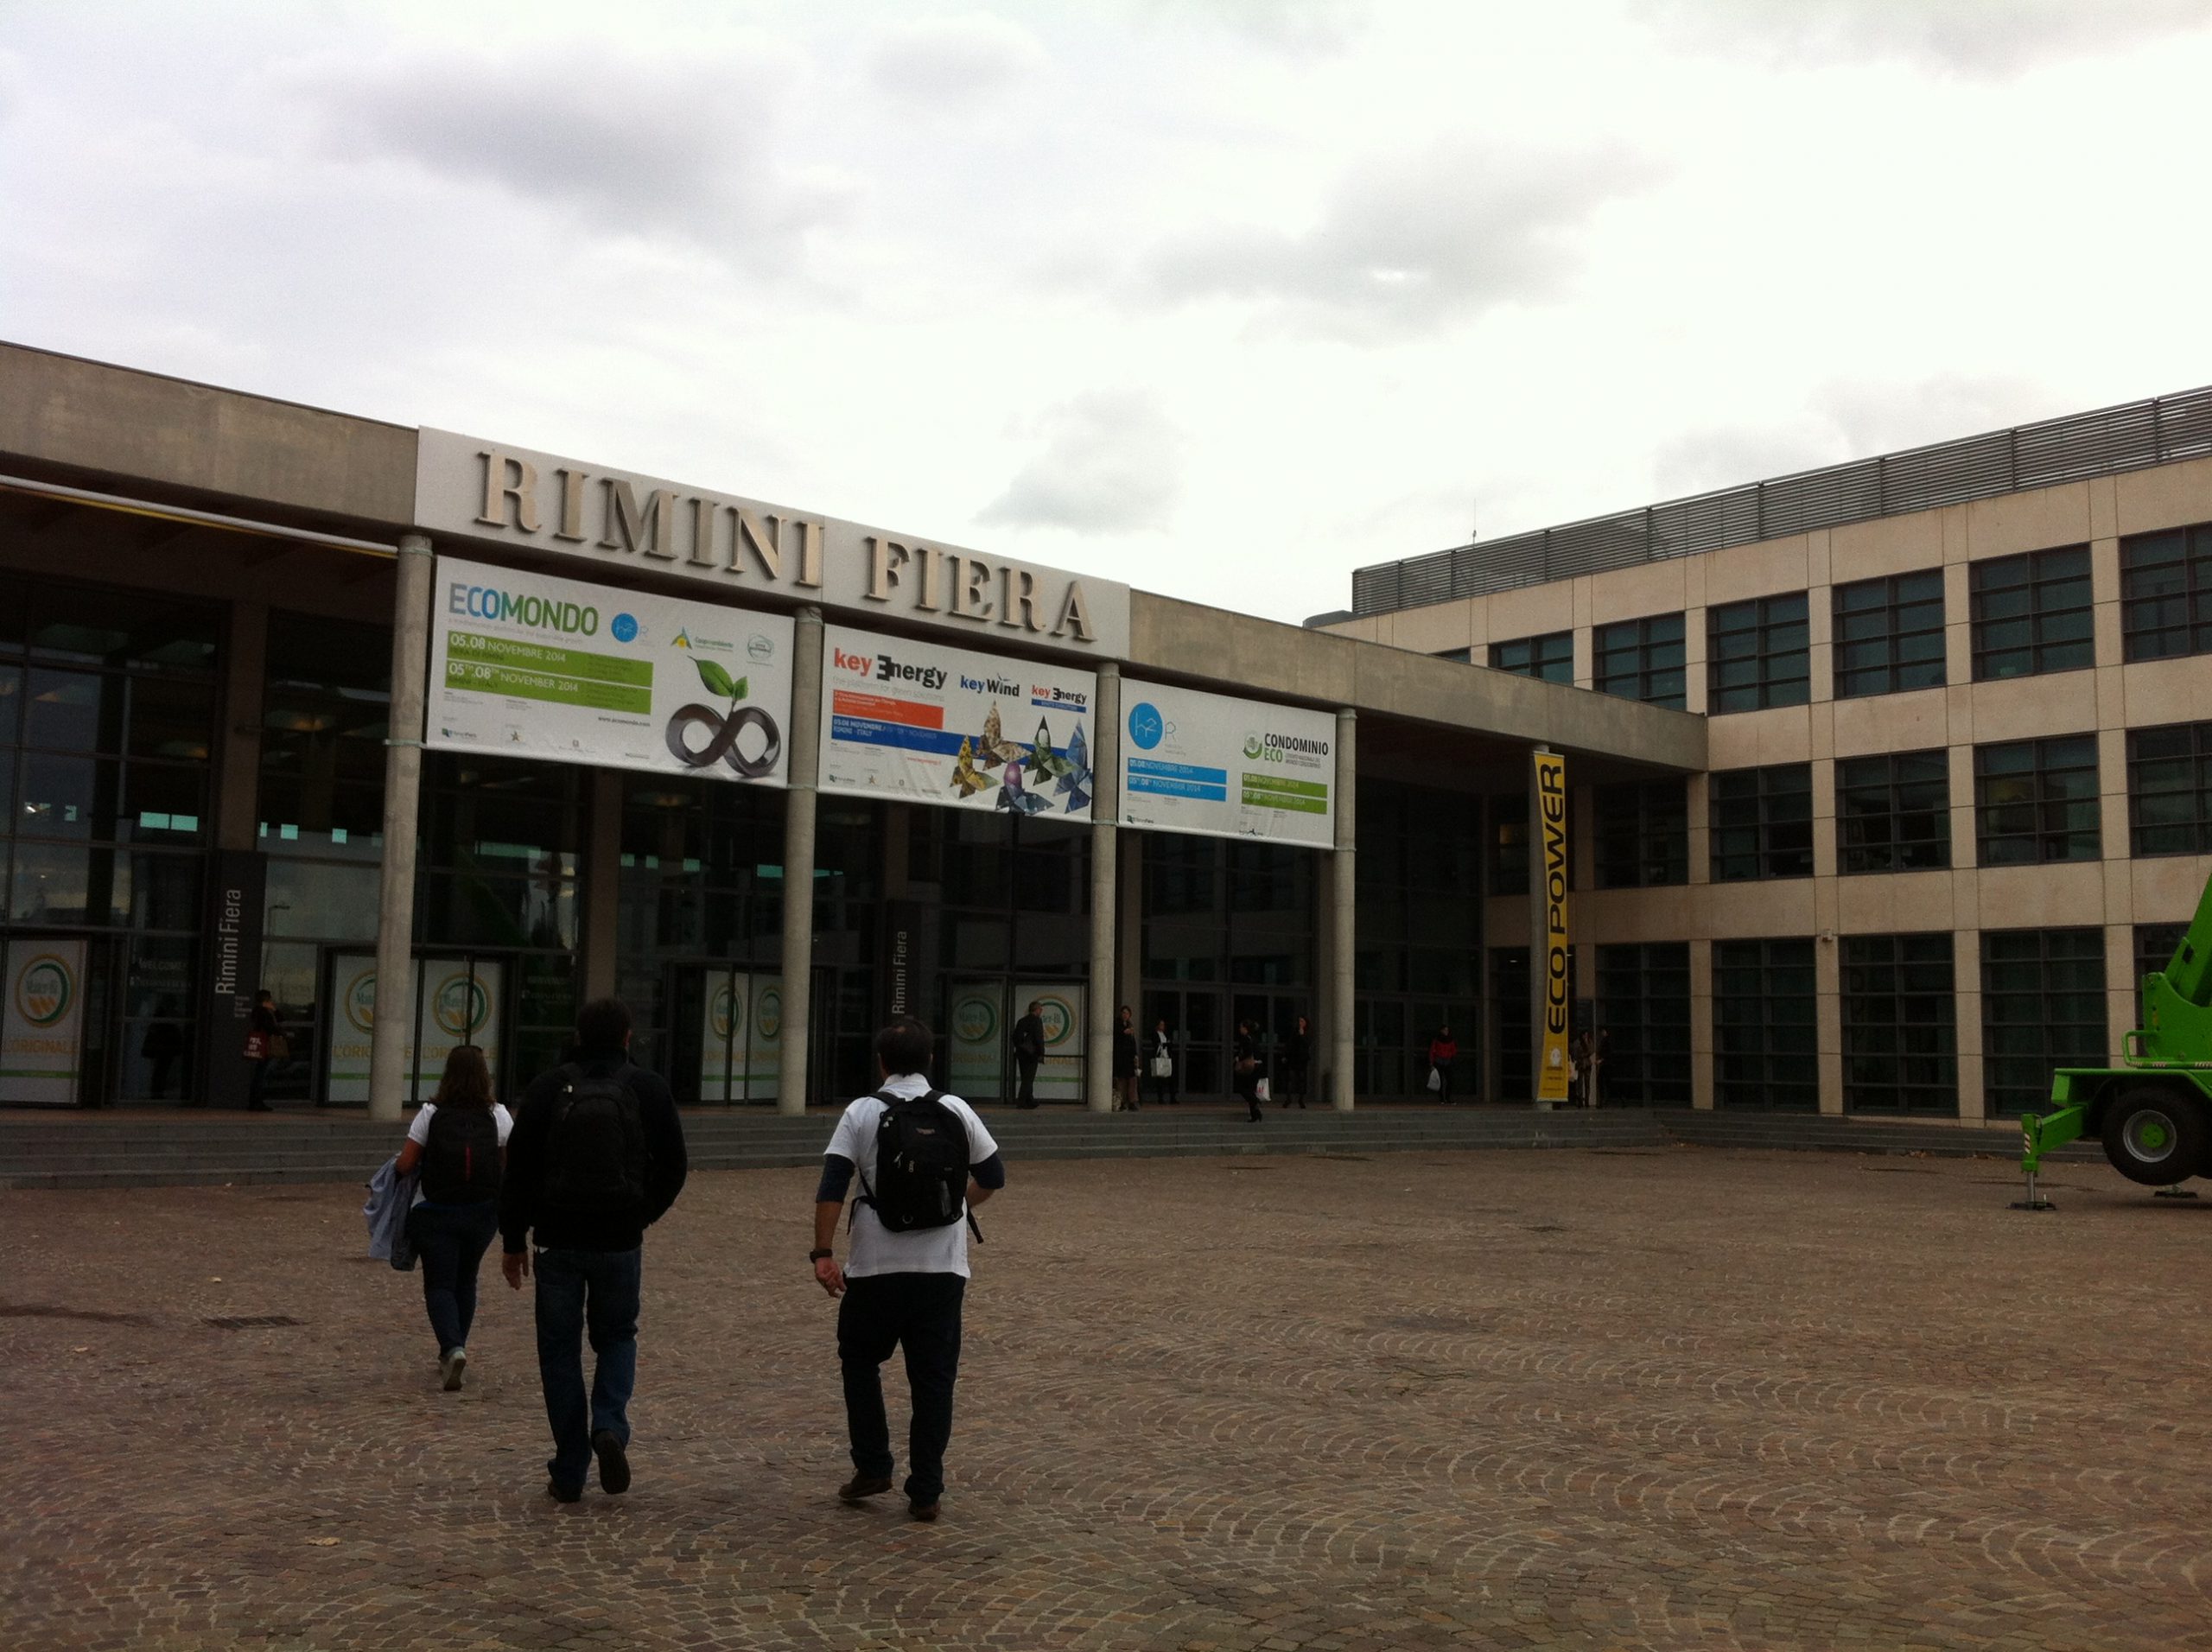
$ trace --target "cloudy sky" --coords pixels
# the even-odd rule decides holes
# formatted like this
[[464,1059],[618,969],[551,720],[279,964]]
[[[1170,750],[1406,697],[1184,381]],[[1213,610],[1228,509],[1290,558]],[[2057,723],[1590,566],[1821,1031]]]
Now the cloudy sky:
[[411,423],[442,425],[1294,620],[1347,603],[1351,567],[1908,444],[2212,382],[2212,216],[2202,209],[2212,0],[1638,0],[1429,3],[1313,0],[1039,0],[1039,3],[385,3],[6,0],[0,7],[0,337]]

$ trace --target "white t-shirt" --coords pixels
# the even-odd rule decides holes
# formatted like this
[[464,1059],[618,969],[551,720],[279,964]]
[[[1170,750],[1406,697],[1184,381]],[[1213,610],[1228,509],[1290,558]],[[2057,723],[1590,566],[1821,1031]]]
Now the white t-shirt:
[[[430,1122],[437,1109],[435,1103],[426,1102],[420,1106],[407,1131],[407,1139],[427,1148]],[[495,1102],[492,1107],[499,1146],[505,1147],[512,1128],[512,1115],[503,1105]]]
[[[850,1255],[843,1272],[850,1278],[901,1273],[950,1273],[969,1277],[966,1218],[944,1227],[897,1233],[887,1231],[871,1207],[856,1204],[851,1234]],[[885,1104],[874,1095],[855,1099],[847,1107],[824,1153],[850,1159],[858,1169],[849,1196],[857,1200],[874,1180],[876,1138]],[[963,1099],[946,1093],[938,1098],[959,1119],[968,1133],[970,1166],[983,1164],[998,1152],[997,1145],[976,1114]],[[900,1098],[922,1096],[931,1087],[921,1075],[905,1075],[887,1080],[880,1089]]]

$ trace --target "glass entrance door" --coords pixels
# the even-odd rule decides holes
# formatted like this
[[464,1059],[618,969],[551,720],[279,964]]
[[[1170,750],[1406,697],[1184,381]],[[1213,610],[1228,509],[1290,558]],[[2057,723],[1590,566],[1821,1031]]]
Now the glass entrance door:
[[1165,1021],[1176,1058],[1176,1095],[1185,1100],[1214,1100],[1227,1096],[1230,1082],[1225,1020],[1221,994],[1216,988],[1148,988],[1143,993],[1140,1052],[1148,1048],[1153,1031],[1160,1022]]
[[[1238,992],[1233,998],[1233,1024],[1229,1032],[1232,1049],[1237,1027],[1249,1024],[1253,1032],[1262,1071],[1268,1078],[1274,1097],[1283,1098],[1288,1077],[1286,1053],[1299,1016],[1309,1015],[1308,1059],[1312,1057],[1310,1010],[1304,994],[1268,992]],[[1311,1071],[1306,1082],[1311,1087]]]

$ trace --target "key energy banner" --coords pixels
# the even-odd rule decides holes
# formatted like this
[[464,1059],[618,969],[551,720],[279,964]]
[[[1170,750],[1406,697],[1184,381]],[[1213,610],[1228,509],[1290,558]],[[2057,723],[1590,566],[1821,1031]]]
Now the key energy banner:
[[793,623],[784,616],[587,583],[441,556],[434,579],[425,746],[781,785],[786,784]]
[[1089,671],[1017,660],[836,626],[824,627],[819,785],[823,790],[855,795],[898,797],[943,805],[1089,821],[1094,785],[1090,760],[1096,678]]
[[1206,835],[1265,838],[1332,848],[1335,717],[1330,714],[1125,679],[1121,818],[1125,825]]

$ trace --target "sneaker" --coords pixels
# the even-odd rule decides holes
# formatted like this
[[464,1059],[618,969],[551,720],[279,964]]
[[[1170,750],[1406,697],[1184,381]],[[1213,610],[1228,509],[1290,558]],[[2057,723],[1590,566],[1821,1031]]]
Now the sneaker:
[[612,1430],[601,1430],[592,1436],[592,1446],[598,1460],[601,1484],[603,1492],[611,1495],[620,1495],[628,1490],[632,1477],[624,1444]]
[[836,1494],[840,1500],[849,1503],[855,1503],[891,1490],[892,1482],[888,1477],[868,1477],[857,1474],[839,1488]]
[[558,1481],[549,1477],[546,1488],[548,1495],[556,1501],[564,1503],[574,1503],[581,1501],[582,1487],[564,1488]]
[[466,1349],[455,1348],[442,1357],[440,1363],[443,1389],[447,1392],[459,1391],[462,1388],[467,1359]]
[[924,1522],[933,1522],[939,1517],[940,1505],[937,1500],[925,1503],[914,1503],[910,1505],[910,1512],[914,1520]]

